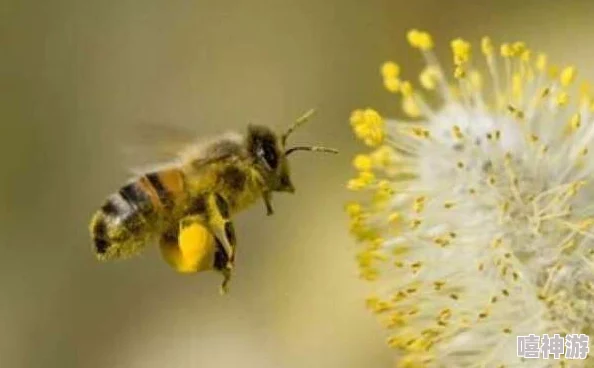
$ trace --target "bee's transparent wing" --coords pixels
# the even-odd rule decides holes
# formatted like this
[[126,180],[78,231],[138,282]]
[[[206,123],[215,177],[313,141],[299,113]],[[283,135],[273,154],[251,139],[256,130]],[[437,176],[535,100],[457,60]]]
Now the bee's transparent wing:
[[175,165],[179,158],[179,153],[191,145],[197,143],[197,134],[189,128],[182,127],[164,123],[146,122],[140,123],[129,125],[130,132],[123,135],[126,141],[121,144],[122,150],[123,162],[127,169],[136,174],[141,173],[166,166]]

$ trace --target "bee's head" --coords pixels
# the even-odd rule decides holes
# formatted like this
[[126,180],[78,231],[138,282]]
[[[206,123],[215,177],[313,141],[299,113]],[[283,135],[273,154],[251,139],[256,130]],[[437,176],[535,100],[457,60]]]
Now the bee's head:
[[252,125],[248,126],[247,145],[250,154],[253,158],[256,166],[264,178],[268,187],[271,191],[286,192],[293,193],[295,189],[290,176],[290,169],[287,157],[291,154],[297,151],[308,151],[337,153],[338,151],[329,148],[313,146],[299,146],[288,148],[286,146],[287,139],[292,132],[304,123],[313,114],[313,109],[297,120],[285,133],[280,136],[266,126]]

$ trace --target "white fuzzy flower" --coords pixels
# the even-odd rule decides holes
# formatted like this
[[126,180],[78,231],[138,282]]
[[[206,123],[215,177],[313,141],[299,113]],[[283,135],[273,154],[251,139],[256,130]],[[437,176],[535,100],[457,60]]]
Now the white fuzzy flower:
[[401,97],[403,110],[412,121],[386,121],[372,109],[354,111],[350,120],[356,135],[375,151],[355,157],[354,164],[360,174],[347,185],[354,191],[371,191],[372,197],[362,203],[351,203],[346,207],[351,219],[351,231],[364,246],[358,257],[362,278],[377,283],[377,293],[366,302],[391,331],[387,343],[396,350],[399,367],[586,367],[594,365],[593,360],[520,359],[517,355],[516,336],[581,333],[593,336],[592,323],[594,319],[594,164],[587,151],[593,151],[594,125],[592,101],[585,88],[575,86],[575,68],[549,66],[545,55],[534,56],[522,42],[501,45],[498,56],[489,38],[482,39],[481,50],[485,60],[473,61],[469,42],[459,39],[451,42],[455,65],[451,84],[432,53],[433,41],[427,33],[414,30],[407,35],[412,46],[421,50],[428,64],[420,75],[420,83],[426,90],[434,90],[442,101],[438,107],[430,107],[408,81],[399,79],[400,67],[390,61],[381,67],[385,88]]

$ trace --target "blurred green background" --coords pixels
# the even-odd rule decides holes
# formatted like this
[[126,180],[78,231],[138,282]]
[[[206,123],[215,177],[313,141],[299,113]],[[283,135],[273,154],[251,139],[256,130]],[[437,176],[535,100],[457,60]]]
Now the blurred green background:
[[[594,1],[403,1],[371,0],[315,1],[185,1],[123,0],[0,1],[2,103],[0,107],[0,227],[0,367],[260,367],[388,367],[394,359],[384,343],[384,331],[362,305],[369,287],[357,279],[353,258],[356,247],[348,236],[342,206],[349,196],[343,185],[351,174],[350,158],[361,147],[351,136],[347,118],[353,108],[371,106],[388,115],[399,116],[397,101],[383,89],[378,73],[379,64],[388,58],[399,61],[410,79],[420,69],[420,56],[405,45],[405,31],[412,27],[431,30],[439,47],[438,54],[449,59],[449,39],[460,36],[476,41],[488,33],[498,42],[522,39],[537,48],[550,51],[556,61],[576,63],[582,75],[593,76],[594,50],[592,46]],[[275,197],[276,216],[267,218],[260,204],[235,219],[240,245],[236,273],[229,296],[218,296],[218,275],[178,276],[163,263],[155,247],[129,262],[99,264],[92,256],[87,228],[90,215],[127,177],[120,148],[132,126],[146,120],[190,128],[203,135],[244,128],[247,122],[267,124],[282,130],[310,106],[320,109],[313,123],[293,137],[293,142],[322,143],[342,149],[341,156],[295,156],[292,161],[297,194]]]

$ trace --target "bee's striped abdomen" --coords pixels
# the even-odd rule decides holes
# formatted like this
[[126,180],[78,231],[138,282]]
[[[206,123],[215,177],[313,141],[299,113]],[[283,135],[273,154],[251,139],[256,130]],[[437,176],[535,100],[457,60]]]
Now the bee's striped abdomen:
[[126,258],[140,252],[153,237],[158,229],[159,221],[169,214],[177,202],[176,198],[183,192],[183,177],[180,171],[176,170],[165,171],[146,174],[137,180],[126,185],[107,199],[105,203],[92,219],[91,226],[91,234],[93,239],[95,252],[100,259]]

